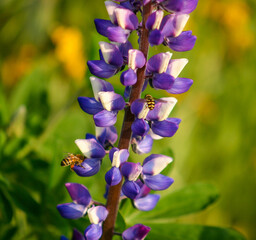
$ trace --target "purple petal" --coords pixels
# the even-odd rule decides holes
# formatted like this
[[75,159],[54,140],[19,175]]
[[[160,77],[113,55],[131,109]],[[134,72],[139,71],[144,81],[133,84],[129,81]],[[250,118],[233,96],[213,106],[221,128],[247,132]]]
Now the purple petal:
[[194,46],[196,41],[196,36],[194,36],[192,35],[192,31],[184,31],[177,37],[171,38],[173,37],[167,38],[167,43],[168,45],[172,50],[180,52],[187,51],[191,50]]
[[140,139],[136,138],[133,138],[131,144],[132,142],[132,149],[135,153],[140,154],[149,153],[151,151],[153,143],[153,140],[151,136],[150,135],[146,135],[146,136]]
[[119,45],[119,50],[122,54],[123,58],[125,62],[128,62],[128,54],[129,50],[133,48],[131,43],[128,41]]
[[80,106],[83,111],[89,114],[95,115],[96,114],[104,109],[101,103],[96,100],[95,98],[83,97],[78,97],[78,101]]
[[130,181],[136,181],[140,174],[141,174],[142,170],[142,165],[141,167],[140,163],[128,162],[126,162],[121,165],[121,169],[120,169],[123,176]]
[[99,92],[98,94],[100,102],[101,102],[105,110],[106,109],[108,111],[117,111],[122,110],[125,106],[125,102],[122,96],[121,95],[114,92]]
[[159,174],[157,175],[152,176],[148,175],[144,175],[144,181],[147,186],[153,190],[158,191],[167,189],[174,181],[172,178],[165,176],[161,174]]
[[106,81],[93,76],[91,76],[90,79],[94,95],[95,99],[99,100],[98,95],[99,92],[103,91],[105,92],[110,91],[114,91],[114,89],[111,83],[110,83]]
[[123,185],[122,188],[122,192],[123,190],[124,195],[131,199],[135,199],[137,195],[138,195],[140,191],[140,187],[139,186],[136,182],[132,181],[130,181],[126,180]]
[[166,73],[156,74],[158,73],[154,74],[152,82],[154,88],[157,89],[161,89],[166,90],[171,88],[174,82],[175,78],[172,76]]
[[120,80],[123,85],[125,86],[129,86],[134,85],[137,81],[137,74],[130,68],[127,70],[122,72],[121,77],[120,75]]
[[177,99],[173,97],[165,97],[167,98],[162,98],[155,100],[155,106],[153,110],[149,111],[149,112],[146,119],[152,121],[162,121],[166,119],[169,115],[173,109],[176,103],[177,103]]
[[110,41],[121,43],[125,43],[127,40],[130,34],[130,31],[128,30],[126,30],[118,26],[114,26],[112,27],[108,27],[107,30],[107,36]]
[[122,180],[122,176],[120,172],[119,168],[115,167],[112,167],[105,175],[105,180],[108,185],[113,186],[118,184]]
[[102,78],[109,78],[115,75],[117,71],[117,67],[106,63],[105,61],[101,60],[92,60],[87,62],[88,67],[91,73],[96,76]]
[[84,237],[78,230],[74,229],[73,230],[72,240],[84,240]]
[[99,224],[92,224],[90,225],[86,228],[84,232],[85,240],[99,240],[102,234],[102,226]]
[[142,198],[148,195],[151,190],[147,185],[142,183],[140,179],[139,178],[136,182],[140,187],[140,191],[139,195],[137,195],[136,199]]
[[67,189],[72,199],[75,203],[85,205],[83,206],[88,206],[90,203],[92,199],[91,200],[91,196],[88,190],[84,185],[76,183],[66,183],[65,186]]
[[198,1],[199,0],[165,0],[167,1],[163,1],[162,5],[166,11],[170,12],[174,12],[191,13],[196,8]]
[[102,206],[95,206],[93,207],[92,207],[87,211],[89,219],[92,224],[98,224],[102,222],[107,218],[108,214],[108,209],[107,211],[106,207]]
[[99,41],[100,49],[101,47],[101,52],[106,63],[116,66],[118,68],[122,66],[123,64],[123,57],[118,47],[114,44],[109,43],[101,41],[100,43]]
[[173,161],[174,160],[170,157],[164,155],[158,154],[152,154],[146,158],[143,163],[143,174],[150,175],[156,175],[160,173],[167,165]]
[[142,198],[135,199],[134,202],[135,207],[141,211],[149,211],[155,208],[156,205],[160,198],[160,195],[152,194],[150,194]]
[[[151,128],[154,134],[156,134],[163,137],[171,137],[175,134],[179,127],[179,123],[173,118],[167,118],[166,120],[162,121],[156,121],[152,122]],[[179,120],[181,121],[180,118]]]
[[97,140],[95,136],[93,134],[87,133],[86,132],[85,139],[93,139]]
[[143,137],[147,134],[149,130],[149,126],[147,122],[143,119],[135,119],[135,120],[132,125],[131,128],[134,135],[138,135]]
[[116,123],[117,117],[117,113],[115,112],[104,110],[98,113],[93,116],[95,124],[98,127],[107,127],[112,126]]
[[98,158],[100,159],[104,157],[106,153],[104,148],[96,141],[98,140],[92,139],[79,139],[75,140],[75,142],[78,147],[85,157],[90,158]]
[[151,46],[158,45],[162,44],[164,40],[164,36],[160,30],[156,29],[154,30],[149,33],[149,37],[148,40]]
[[180,94],[185,92],[189,90],[193,83],[193,80],[192,79],[184,78],[176,78],[174,82],[174,83],[171,88],[166,91],[172,94]]
[[147,72],[154,73],[162,73],[166,71],[167,69],[168,64],[172,55],[170,52],[165,52],[167,53],[160,53],[153,56],[148,60],[147,65]]
[[140,119],[145,119],[149,111],[149,107],[148,109],[146,101],[145,99],[136,99],[131,105],[131,111],[135,116],[136,117]]
[[101,159],[91,158],[93,159],[87,158],[89,159],[85,159],[81,164],[81,166],[79,165],[75,165],[73,168],[77,175],[83,177],[89,177],[94,175],[97,174],[100,169],[101,163]]
[[124,94],[124,98],[126,98],[124,99],[129,98],[131,90],[131,86],[126,86],[125,89]]
[[57,205],[57,208],[59,212],[63,218],[73,219],[77,219],[83,217],[86,212],[87,208],[85,205],[78,204],[74,203],[64,203],[66,204],[61,204]]
[[112,27],[116,27],[115,26],[110,20],[96,19],[94,21],[96,28],[97,32],[102,35],[106,37],[108,37],[108,28]]
[[130,30],[134,30],[137,29],[138,25],[138,21],[137,17],[131,10],[123,8],[116,8],[114,11],[115,15],[117,19],[118,25],[124,29]]
[[144,54],[139,50],[135,49],[130,49],[128,53],[128,57],[129,59],[128,63],[128,67],[134,70],[140,68],[141,68],[145,65],[146,61]]
[[60,240],[70,240],[64,236],[61,236]]
[[149,30],[159,29],[164,14],[163,11],[159,10],[154,12],[148,17],[148,19],[146,23],[146,28]]
[[109,145],[113,145],[116,141],[118,137],[116,128],[113,126],[109,127],[104,127],[106,128],[96,127],[96,136],[101,144],[105,147],[104,148],[108,147]]
[[146,226],[142,224],[137,224],[125,230],[122,234],[122,236],[123,240],[141,240],[145,239],[145,238],[150,230],[151,230],[151,228]]

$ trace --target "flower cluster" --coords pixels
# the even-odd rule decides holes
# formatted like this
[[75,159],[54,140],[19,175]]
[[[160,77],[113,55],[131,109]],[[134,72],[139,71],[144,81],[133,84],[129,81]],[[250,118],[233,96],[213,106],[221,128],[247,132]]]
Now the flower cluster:
[[[90,77],[94,97],[79,97],[78,101],[81,108],[85,113],[92,115],[96,128],[96,135],[86,133],[85,139],[76,139],[76,144],[84,156],[84,160],[76,162],[72,168],[78,176],[87,177],[97,174],[100,169],[103,160],[107,155],[112,165],[105,174],[106,192],[104,196],[108,198],[110,193],[109,189],[115,186],[120,186],[120,200],[127,198],[131,199],[135,208],[142,211],[151,211],[160,199],[160,195],[149,192],[165,190],[170,187],[175,180],[160,173],[174,160],[170,157],[159,154],[151,154],[145,158],[142,164],[130,158],[129,145],[136,154],[150,154],[154,140],[173,136],[178,129],[181,119],[169,116],[178,100],[173,97],[164,97],[157,99],[147,93],[144,98],[132,97],[134,87],[139,85],[143,93],[149,86],[155,90],[164,90],[169,94],[180,94],[188,91],[194,81],[188,78],[180,78],[179,74],[188,62],[188,59],[171,59],[172,53],[168,52],[156,54],[147,60],[147,52],[133,48],[128,39],[132,31],[136,31],[139,38],[140,47],[146,44],[153,46],[162,44],[174,51],[187,51],[193,48],[196,40],[191,31],[183,31],[189,18],[189,14],[196,8],[197,0],[116,0],[120,3],[105,0],[105,4],[110,20],[94,19],[97,32],[112,42],[99,41],[99,60],[92,60],[87,63],[90,71],[94,76]],[[84,229],[84,234],[74,229],[72,239],[100,239],[104,231],[104,221],[108,219],[109,212],[113,210],[111,206],[93,201],[88,189],[83,185],[75,183],[67,183],[66,187],[73,201],[72,203],[59,204],[57,208],[63,218],[76,219],[88,215],[91,224]],[[129,134],[120,137],[128,138],[128,144],[115,146],[118,137],[115,125],[118,112],[123,110],[128,109],[124,118],[124,125],[127,120],[126,117],[133,120],[128,130]],[[150,228],[142,224],[138,223],[118,234],[125,240],[135,239],[143,240],[149,232]],[[108,79],[122,71],[120,75],[120,82],[124,87],[124,96],[115,92],[111,82],[102,79]],[[136,14],[141,13],[149,5],[151,10],[149,16],[140,23]],[[130,97],[130,101],[126,103],[124,99]],[[146,39],[141,35],[146,31]],[[143,78],[139,77],[142,70]],[[63,235],[62,239],[67,239]]]

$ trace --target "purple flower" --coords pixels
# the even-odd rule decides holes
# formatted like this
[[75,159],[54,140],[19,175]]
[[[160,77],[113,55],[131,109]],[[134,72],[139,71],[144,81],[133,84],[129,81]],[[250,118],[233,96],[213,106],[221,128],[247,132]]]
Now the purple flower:
[[68,203],[62,204],[57,205],[57,208],[62,217],[70,219],[76,219],[82,217],[86,214],[88,208],[92,202],[91,196],[87,188],[84,186],[80,184],[74,183],[66,183],[65,185],[73,201],[72,203]]
[[189,18],[188,14],[181,13],[175,14],[170,14],[163,17],[163,11],[159,10],[152,13],[149,17],[146,23],[146,26],[149,31],[149,43],[152,45],[159,45],[163,43],[164,45],[168,45],[172,50],[177,51],[187,51],[191,50],[194,46],[196,40],[196,36],[192,36],[192,32],[188,31],[182,32]]
[[142,68],[145,65],[146,61],[146,60],[142,52],[138,50],[134,49],[130,49],[128,53],[129,57],[128,58],[128,70],[124,71],[121,75],[120,80],[123,85],[128,86],[134,85],[137,81],[137,77],[136,72],[138,68]]
[[96,127],[96,137],[101,144],[104,148],[104,149],[108,149],[111,145],[113,148],[113,145],[117,140],[118,137],[116,128],[113,126],[109,126],[111,127]]
[[129,152],[127,149],[123,149],[119,150],[118,148],[112,148],[109,153],[109,156],[112,164],[112,168],[106,173],[105,178],[107,184],[111,186],[117,185],[122,180],[122,176],[120,171],[119,169],[120,165],[126,162],[129,156]]
[[142,154],[149,153],[151,151],[153,143],[153,138],[148,134],[143,137],[137,135],[136,137],[135,133],[132,137],[131,144],[133,152],[138,154]]
[[98,32],[99,33],[104,36],[108,38],[109,40],[114,42],[125,43],[130,34],[133,30],[137,29],[139,23],[137,18],[133,11],[118,4],[114,3],[110,1],[106,1],[105,4],[111,21],[107,20],[97,19],[95,19],[95,25]]
[[103,206],[93,206],[92,208],[88,209],[88,215],[89,219],[92,224],[87,227],[84,232],[85,239],[88,240],[99,240],[102,234],[102,223],[106,218],[108,214],[108,210]]
[[172,137],[176,132],[178,130],[179,124],[181,120],[176,118],[167,118],[178,100],[172,97],[168,98],[155,99],[155,106],[153,110],[149,110],[146,99],[138,99],[133,102],[131,106],[131,110],[137,119],[136,119],[132,125],[133,137],[132,142],[133,146],[135,144],[136,148],[138,144],[137,142],[144,139],[144,136],[147,136],[150,127],[151,128],[154,139],[156,135],[163,137]]
[[142,171],[143,175],[142,177],[145,184],[151,189],[156,191],[163,190],[167,189],[174,181],[172,178],[159,174],[167,165],[173,161],[173,159],[164,155],[156,154],[152,154],[144,160],[143,165],[143,169]]
[[90,77],[94,93],[95,98],[83,97],[78,97],[78,101],[82,110],[89,114],[92,114],[96,126],[101,127],[108,127],[113,125],[116,123],[118,111],[123,109],[125,106],[125,102],[122,96],[114,92],[111,84],[103,80],[99,79],[95,77]]
[[127,229],[123,232],[122,237],[125,240],[141,240],[145,239],[145,238],[150,230],[151,230],[151,228],[146,226],[142,224],[137,224]]
[[196,6],[197,6],[198,0],[163,0],[159,1],[159,0],[157,1],[160,2],[160,6],[161,6],[167,11],[173,13],[171,12],[175,12],[188,13],[186,14],[190,13],[195,10]]
[[99,142],[94,138],[91,138],[87,139],[79,139],[75,140],[75,143],[86,158],[85,159],[82,163],[78,165],[78,164],[73,167],[73,169],[77,174],[78,175],[83,177],[87,177],[95,175],[99,171],[101,163],[101,159],[105,156],[106,153],[105,150]]
[[132,47],[131,43],[128,41],[126,42],[118,45],[116,44],[104,42],[99,42],[100,48],[100,60],[95,60],[89,61],[87,62],[90,72],[94,75],[101,78],[109,78],[116,74],[117,73],[127,64],[128,58],[128,52]]
[[157,89],[163,89],[170,93],[175,94],[180,94],[188,91],[192,84],[193,84],[193,80],[186,78],[178,78],[178,76],[182,70],[188,62],[188,60],[183,58],[184,59],[171,59],[172,54],[168,52],[162,53],[155,55],[148,60],[147,65],[146,72],[147,77],[151,83],[152,86]]
[[139,210],[142,211],[149,211],[155,208],[156,205],[160,198],[160,195],[156,194],[149,194],[151,190],[146,184],[144,184],[139,180],[136,181],[140,188],[140,192],[136,197],[133,202],[135,207]]

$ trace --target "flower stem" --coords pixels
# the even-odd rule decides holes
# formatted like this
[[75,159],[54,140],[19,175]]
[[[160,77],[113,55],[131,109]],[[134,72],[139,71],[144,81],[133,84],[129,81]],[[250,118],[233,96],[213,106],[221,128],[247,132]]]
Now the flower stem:
[[[111,240],[113,236],[116,219],[119,207],[119,202],[122,184],[122,180],[118,185],[112,186],[109,189],[108,195],[107,202],[106,206],[109,212],[108,216],[103,225],[103,232],[101,240]],[[131,126],[135,118],[133,114],[131,113],[130,106],[129,106],[125,108],[125,114],[122,127],[121,134],[118,146],[119,149],[128,149],[129,147],[131,135]],[[142,51],[146,59],[147,59],[149,45],[148,38],[148,31],[145,26],[147,20],[152,11],[152,4],[148,3],[147,5],[143,6],[142,17],[142,27],[140,30],[141,35],[140,36],[140,41],[139,50]],[[132,88],[129,100],[130,105],[131,105],[133,101],[139,98],[141,94],[145,78],[145,73],[146,65],[142,68],[138,69],[137,74],[137,82]]]

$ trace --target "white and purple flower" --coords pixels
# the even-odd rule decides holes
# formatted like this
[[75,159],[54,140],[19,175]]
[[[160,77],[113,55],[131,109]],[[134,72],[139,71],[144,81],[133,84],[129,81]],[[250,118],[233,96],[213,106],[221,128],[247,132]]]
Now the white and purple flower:
[[123,109],[125,106],[125,101],[121,95],[114,92],[113,86],[109,83],[101,79],[94,77],[90,77],[91,82],[95,98],[83,97],[78,97],[78,101],[80,106],[82,110],[89,114],[93,115],[94,122],[97,127],[108,127],[112,126],[116,123],[118,111]]
[[95,20],[95,25],[98,32],[100,34],[106,37],[111,41],[114,42],[125,43],[127,40],[131,32],[132,31],[137,29],[139,24],[137,17],[134,13],[134,12],[129,9],[124,7],[124,6],[117,4],[111,1],[106,1],[105,3],[108,14],[109,14],[110,20],[96,19]]
[[88,207],[92,204],[92,199],[90,194],[87,188],[84,186],[80,184],[76,183],[66,183],[65,185],[73,201],[74,202],[62,204],[57,205],[57,208],[62,217],[70,219],[77,219],[83,217],[87,212]]
[[110,186],[113,186],[119,184],[122,179],[122,175],[119,169],[119,168],[122,164],[126,162],[129,156],[129,152],[127,149],[123,149],[119,150],[118,148],[112,148],[109,153],[109,157],[112,164],[112,168],[108,171],[107,172],[105,176],[106,183]]

